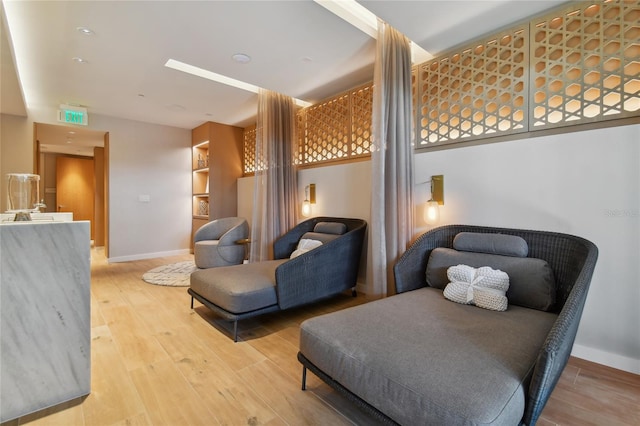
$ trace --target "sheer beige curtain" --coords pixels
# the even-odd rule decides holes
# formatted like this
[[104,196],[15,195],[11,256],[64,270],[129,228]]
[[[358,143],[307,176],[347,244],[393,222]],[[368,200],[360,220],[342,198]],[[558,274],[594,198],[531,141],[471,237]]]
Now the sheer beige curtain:
[[297,187],[297,171],[294,163],[295,141],[295,106],[292,98],[281,94],[262,89],[259,93],[256,138],[256,162],[257,168],[255,176],[250,258],[251,262],[273,259],[273,243],[275,239],[296,225]]
[[413,231],[413,148],[411,127],[412,123],[411,58],[410,42],[406,37],[384,22],[378,20],[378,34],[376,59],[374,71],[373,128],[374,148],[372,152],[372,199],[370,247],[371,277],[370,285],[376,295],[394,294],[392,267],[411,242]]

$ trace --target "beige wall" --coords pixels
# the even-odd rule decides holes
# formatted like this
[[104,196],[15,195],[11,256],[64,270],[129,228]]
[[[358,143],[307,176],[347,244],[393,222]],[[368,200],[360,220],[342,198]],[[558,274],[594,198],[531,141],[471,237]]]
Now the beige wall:
[[0,211],[3,212],[7,210],[7,189],[6,174],[11,173],[33,173],[33,122],[25,117],[4,114],[0,114]]
[[[110,261],[121,261],[188,253],[191,233],[191,130],[96,115],[92,115],[89,128],[110,133],[110,158],[109,231]],[[10,172],[33,173],[33,122],[57,124],[48,117],[55,117],[54,110],[48,111],[30,111],[29,119],[2,114],[0,147],[1,199],[1,212],[6,210],[6,194],[5,175]],[[140,202],[140,195],[150,195],[150,202]]]

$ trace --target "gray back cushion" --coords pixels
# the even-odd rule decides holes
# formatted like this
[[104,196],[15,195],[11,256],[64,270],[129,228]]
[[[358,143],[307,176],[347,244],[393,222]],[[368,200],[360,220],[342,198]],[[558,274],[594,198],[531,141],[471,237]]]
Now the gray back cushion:
[[513,235],[464,232],[460,232],[454,237],[453,244],[453,248],[460,251],[464,251],[485,253],[521,257],[527,257],[528,253],[528,243],[521,237]]
[[462,264],[478,268],[484,266],[489,266],[494,269],[502,270],[508,274],[510,283],[507,293],[508,303],[540,310],[547,311],[551,309],[555,303],[556,287],[553,271],[546,261],[540,259],[508,256],[494,254],[467,252],[446,248],[435,248],[431,253],[428,260],[426,272],[426,281],[429,286],[442,289],[448,284],[447,269],[451,266]]
[[347,227],[344,223],[336,222],[318,222],[314,227],[313,232],[307,232],[302,235],[301,239],[308,239],[321,241],[324,245],[325,244],[337,238],[342,235],[347,231]]
[[345,233],[347,229],[346,224],[339,222],[318,222],[314,227],[313,232],[318,233],[328,234],[341,235]]

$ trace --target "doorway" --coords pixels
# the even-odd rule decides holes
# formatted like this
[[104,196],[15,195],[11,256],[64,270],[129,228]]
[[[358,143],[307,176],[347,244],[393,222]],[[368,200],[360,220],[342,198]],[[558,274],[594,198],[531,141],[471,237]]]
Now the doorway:
[[[73,211],[75,220],[91,220],[91,234],[95,247],[104,247],[104,252],[108,259],[108,187],[109,133],[76,127],[38,123],[34,123],[34,133],[35,169],[37,174],[41,176],[40,198],[44,200],[47,212]],[[84,177],[80,179],[80,170]]]

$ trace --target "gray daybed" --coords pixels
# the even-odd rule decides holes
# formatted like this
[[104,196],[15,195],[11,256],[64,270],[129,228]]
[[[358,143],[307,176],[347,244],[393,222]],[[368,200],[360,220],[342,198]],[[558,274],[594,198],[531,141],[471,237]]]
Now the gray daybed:
[[[308,369],[360,406],[385,422],[409,425],[534,425],[569,359],[597,256],[597,247],[583,238],[557,233],[471,226],[453,225],[435,229],[421,236],[404,254],[394,267],[397,295],[362,305],[307,320],[301,326],[299,359],[303,365],[303,390]],[[469,304],[455,303],[444,296],[443,289],[448,283],[447,270],[456,264],[477,268],[489,266],[509,274],[508,306],[505,311],[485,309]]]
[[[367,221],[359,219],[328,217],[316,217],[302,222],[273,242],[274,260],[199,270],[192,273],[190,279],[191,309],[195,299],[224,318],[234,322],[233,338],[237,342],[237,321],[267,313],[296,307],[323,299],[351,289],[354,296]],[[302,240],[313,243],[321,242],[319,246],[309,250],[301,247]]]

